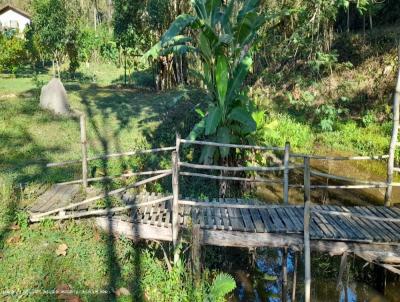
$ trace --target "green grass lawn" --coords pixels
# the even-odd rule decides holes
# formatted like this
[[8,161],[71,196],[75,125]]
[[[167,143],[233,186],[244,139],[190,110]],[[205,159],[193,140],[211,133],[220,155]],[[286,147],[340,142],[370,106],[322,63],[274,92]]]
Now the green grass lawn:
[[[72,108],[82,111],[87,115],[88,149],[89,156],[147,148],[154,146],[163,146],[174,143],[175,130],[179,130],[185,134],[193,123],[186,115],[178,114],[183,110],[188,113],[193,110],[193,92],[185,89],[179,89],[159,94],[144,89],[130,88],[125,89],[111,83],[120,79],[121,73],[111,68],[110,73],[103,72],[97,76],[100,83],[90,84],[82,84],[76,81],[64,81]],[[80,159],[80,143],[79,120],[75,118],[55,116],[50,112],[39,108],[37,88],[32,78],[1,78],[0,80],[0,136],[2,143],[0,147],[0,175],[12,176],[18,182],[61,180],[53,178],[57,175],[63,179],[78,176],[79,170],[73,167],[61,173],[56,173],[34,162],[50,162]],[[47,81],[50,77],[46,74],[40,76],[40,81]],[[168,127],[168,131],[163,131],[164,127]]]

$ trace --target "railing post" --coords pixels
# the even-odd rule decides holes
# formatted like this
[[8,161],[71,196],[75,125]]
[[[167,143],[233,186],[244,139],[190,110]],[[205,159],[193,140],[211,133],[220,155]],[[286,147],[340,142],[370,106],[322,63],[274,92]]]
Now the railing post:
[[179,159],[180,146],[181,142],[181,137],[179,133],[177,131],[176,134],[176,151]]
[[285,143],[284,160],[283,159],[284,167],[284,186],[283,195],[284,203],[287,204],[289,203],[289,169],[290,149],[290,143],[288,142]]
[[[390,206],[391,202],[392,189],[393,175],[394,169],[395,153],[396,147],[398,143],[399,118],[400,112],[399,113],[400,102],[400,68],[399,70],[397,82],[394,99],[393,108],[393,125],[391,141],[390,145],[389,154],[387,174],[387,186],[385,194],[385,206]],[[400,54],[399,57],[400,59]]]
[[309,302],[311,294],[311,271],[310,238],[310,232],[309,234],[311,212],[310,205],[311,202],[310,197],[310,157],[304,157],[304,202],[305,200],[304,207],[304,252],[305,264],[304,262],[305,268],[305,277],[304,281],[305,287],[305,302]]
[[86,123],[86,117],[84,113],[83,112],[80,116],[80,132],[81,142],[82,162],[82,183],[85,190],[88,186],[88,167],[87,144]]
[[179,206],[178,202],[179,198],[179,159],[178,155],[176,151],[172,152],[172,188],[173,194],[172,207],[171,212],[172,210],[172,237],[173,245],[176,246],[178,237],[179,227]]

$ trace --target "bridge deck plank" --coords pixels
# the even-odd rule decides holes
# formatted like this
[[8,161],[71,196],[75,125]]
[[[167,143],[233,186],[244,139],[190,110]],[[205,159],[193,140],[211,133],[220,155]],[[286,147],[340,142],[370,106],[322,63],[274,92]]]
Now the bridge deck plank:
[[[374,241],[383,241],[390,242],[391,238],[385,233],[378,229],[382,228],[375,221],[362,219],[363,218],[357,218],[358,222],[359,221],[360,225],[362,225],[365,231],[369,232],[372,236]],[[353,207],[350,211],[356,214],[363,215],[365,215],[365,213],[357,207]]]
[[[396,241],[397,235],[398,234],[391,222],[383,221],[378,223],[385,229],[385,231],[392,240],[392,241]],[[376,210],[371,207],[366,207],[363,209],[366,214],[367,215],[381,217],[388,218],[388,216]]]
[[[217,198],[210,201],[209,207],[203,203],[198,206],[191,204],[179,205],[179,222],[184,227],[189,227],[193,224],[199,224],[202,229],[213,231],[232,232],[240,232],[244,236],[242,232],[253,233],[269,233],[275,236],[301,236],[303,229],[303,206],[272,204],[268,206],[257,201],[232,198]],[[351,207],[324,205],[315,205],[312,209],[321,210],[325,212],[312,212],[310,228],[310,235],[312,240],[348,242],[355,242],[377,244],[400,244],[400,222],[396,221],[375,220],[361,217],[341,215],[337,213],[330,214],[326,212],[343,212],[365,216],[393,219],[400,219],[400,210],[396,208],[376,207],[369,206],[363,207]],[[171,228],[171,208],[172,202],[168,200],[157,204],[145,205],[121,213],[123,220],[142,225],[146,224],[156,228]],[[67,186],[53,187],[47,192],[34,204],[30,207],[31,213],[41,213],[66,202],[56,197],[75,192],[75,187]],[[160,194],[140,193],[133,197],[129,196],[129,204],[137,204],[161,198]],[[72,213],[78,214],[87,210],[78,209],[73,212],[69,210],[68,215]],[[184,200],[194,200],[189,197]],[[125,202],[128,197],[123,196]],[[235,207],[228,206],[233,203]],[[258,204],[261,207],[253,207]]]
[[261,219],[261,217],[258,209],[249,209],[250,214],[254,224],[256,232],[261,233],[265,231],[264,225]]

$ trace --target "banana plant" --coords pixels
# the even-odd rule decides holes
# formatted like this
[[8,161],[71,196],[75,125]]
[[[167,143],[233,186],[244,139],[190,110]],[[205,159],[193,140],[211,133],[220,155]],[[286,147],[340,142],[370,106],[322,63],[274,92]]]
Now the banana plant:
[[[187,138],[194,140],[199,137],[205,137],[210,140],[222,143],[233,143],[246,142],[248,136],[256,130],[256,123],[252,116],[253,108],[252,101],[248,98],[244,81],[252,66],[252,45],[257,36],[257,31],[266,20],[265,16],[258,13],[260,0],[229,1],[215,0],[191,0],[195,15],[185,14],[178,16],[161,38],[159,42],[144,54],[144,59],[154,58],[171,53],[183,54],[190,52],[196,54],[200,59],[200,71],[191,70],[192,74],[203,82],[208,92],[210,99],[207,111],[196,110],[202,118],[195,126]],[[217,158],[226,158],[229,154],[229,148],[206,146],[202,151],[200,161],[206,163],[212,162]],[[187,29],[191,29],[191,35],[186,35]]]

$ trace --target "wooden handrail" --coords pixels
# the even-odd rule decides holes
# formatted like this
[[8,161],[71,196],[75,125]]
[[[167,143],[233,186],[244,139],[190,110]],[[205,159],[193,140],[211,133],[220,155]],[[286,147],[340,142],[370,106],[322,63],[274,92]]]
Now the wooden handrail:
[[180,172],[179,174],[183,176],[189,176],[205,178],[223,180],[241,181],[248,182],[272,183],[276,183],[281,184],[284,182],[281,180],[264,179],[256,178],[244,178],[240,177],[220,176],[212,175],[200,173],[184,172]]
[[[87,180],[88,182],[92,182],[104,180],[109,180],[119,178],[126,178],[136,176],[150,175],[154,175],[166,173],[171,171],[171,169],[165,169],[163,170],[155,170],[139,172],[133,172],[125,173],[120,175],[108,176],[89,178]],[[67,182],[57,183],[60,185],[74,184],[78,184],[82,182],[82,178],[78,180],[68,181]]]
[[57,213],[83,205],[88,204],[93,202],[104,198],[122,193],[131,188],[137,187],[156,180],[166,177],[172,174],[172,171],[169,171],[169,172],[148,178],[144,180],[139,181],[135,183],[122,188],[117,189],[112,191],[103,193],[97,196],[86,199],[80,202],[75,203],[62,207],[42,213],[38,214],[33,214],[34,218],[38,218],[50,215],[51,214]]
[[45,219],[58,220],[63,220],[73,218],[77,218],[89,216],[100,215],[105,215],[125,211],[130,209],[139,208],[144,206],[148,206],[163,202],[169,200],[173,198],[172,196],[168,196],[161,198],[146,202],[128,205],[119,207],[102,209],[98,209],[81,212],[68,214],[64,215],[50,216],[38,217],[38,216],[30,218],[31,222],[37,222]]
[[[228,167],[224,166],[212,165],[194,164],[185,162],[179,162],[179,166],[196,169],[214,170],[229,171],[259,171],[268,172],[277,171],[281,171],[285,170],[285,166],[263,167],[256,166],[238,167]],[[291,169],[301,168],[304,166],[302,165],[291,165],[286,168]]]
[[391,222],[400,223],[400,219],[396,218],[384,217],[375,216],[367,215],[362,215],[354,213],[348,212],[335,211],[331,211],[321,210],[313,208],[312,211],[314,213],[318,213],[322,214],[338,216],[342,216],[354,218],[358,218],[370,220],[377,221]]
[[[136,155],[140,154],[155,153],[167,151],[172,151],[176,149],[175,145],[170,147],[156,148],[152,149],[140,150],[130,151],[126,152],[103,155],[92,157],[87,158],[87,161],[90,161],[102,159],[117,157],[128,156]],[[47,162],[46,167],[59,167],[74,164],[78,164],[82,163],[82,160],[72,160],[68,161],[60,162],[48,163]]]
[[304,298],[306,302],[310,302],[311,296],[311,263],[310,240],[310,235],[311,211],[311,195],[310,188],[311,184],[310,179],[310,157],[304,157],[304,218],[303,222],[304,248],[304,268],[305,298]]
[[351,156],[347,157],[341,156],[336,156],[338,157],[332,156],[313,155],[298,153],[292,153],[291,152],[290,157],[295,158],[302,158],[307,157],[311,159],[318,160],[332,160],[336,161],[345,160],[379,160],[388,159],[389,155],[366,156]]
[[226,208],[247,209],[268,209],[272,208],[293,207],[303,207],[295,205],[269,204],[256,205],[244,204],[233,203],[211,202],[195,201],[191,200],[180,200],[177,202],[181,205],[184,205],[198,207],[222,208]]
[[355,183],[357,183],[369,185],[382,185],[386,186],[388,184],[384,182],[370,181],[360,180],[346,177],[329,174],[312,170],[311,173],[311,175],[316,176],[332,179],[344,181]]
[[246,145],[234,144],[226,144],[214,142],[192,140],[180,139],[180,142],[186,144],[206,145],[211,146],[222,147],[235,148],[244,149],[263,150],[284,151],[285,149],[281,147],[265,146]]

